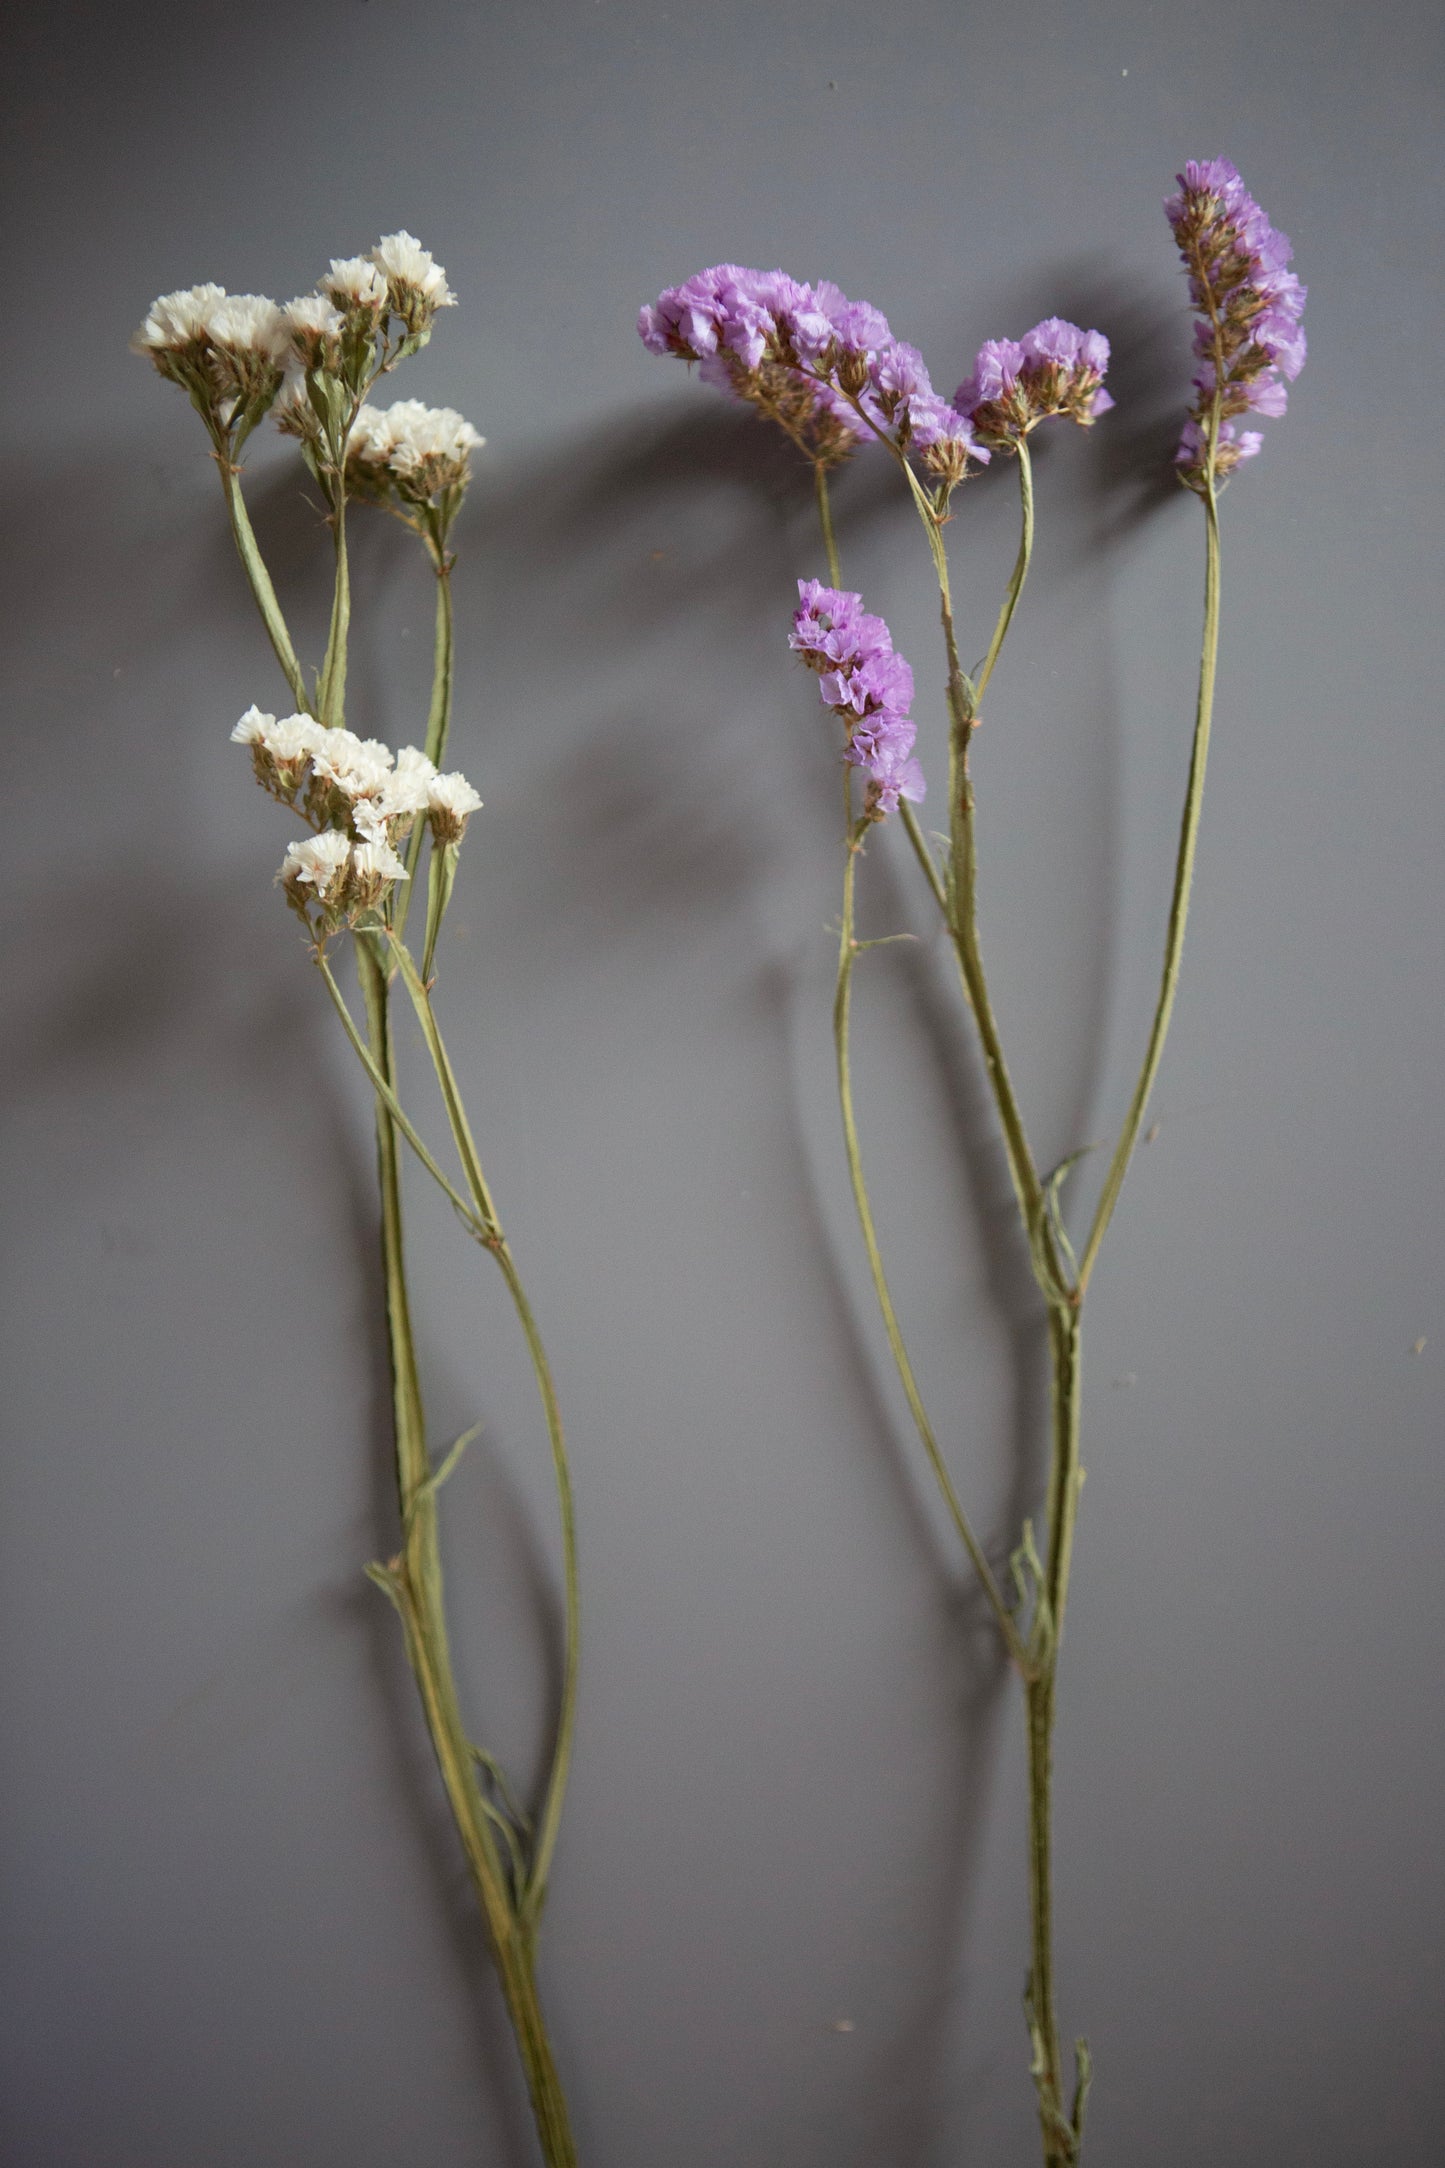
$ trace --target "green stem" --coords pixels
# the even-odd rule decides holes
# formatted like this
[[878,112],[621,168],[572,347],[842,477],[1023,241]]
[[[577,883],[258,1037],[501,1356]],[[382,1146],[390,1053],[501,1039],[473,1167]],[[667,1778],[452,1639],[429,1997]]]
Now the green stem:
[[[1193,741],[1168,922],[1160,990],[1142,1066],[1081,1257],[1077,1283],[1081,1292],[1087,1286],[1100,1246],[1118,1200],[1162,1058],[1176,995],[1192,884],[1210,738],[1218,656],[1221,566],[1217,500],[1211,463],[1203,499],[1206,516],[1206,571],[1203,638]],[[1217,437],[1217,410],[1211,438]]]
[[487,1925],[499,1979],[525,2071],[543,2155],[550,2168],[575,2168],[576,2154],[564,2098],[536,1991],[534,1940],[535,1908],[524,1910],[531,1890],[513,1896],[477,1784],[474,1753],[461,1712],[447,1635],[437,1513],[406,1284],[398,1155],[390,1103],[395,1101],[395,1069],[386,972],[365,936],[355,943],[370,1037],[370,1066],[384,1082],[377,1109],[378,1170],[382,1204],[382,1248],[395,1419],[397,1489],[404,1536],[403,1550],[380,1575],[402,1618],[408,1657],[416,1679],[434,1751]]
[[814,462],[815,495],[831,585],[837,590],[841,585],[841,572],[831,513],[829,488],[825,469],[821,462]]
[[332,611],[319,692],[320,721],[328,728],[340,727],[344,720],[350,612],[350,592],[343,449],[337,460],[331,499],[331,515],[335,547],[335,576]]
[[[454,560],[446,555],[444,545],[439,548],[430,545],[437,583],[434,642],[434,665],[424,752],[439,769],[444,757],[449,733],[454,680],[453,606],[451,572]],[[405,862],[409,878],[397,901],[395,923],[399,934],[404,933],[427,823],[424,816],[416,821],[406,849]],[[429,956],[424,974],[430,976]]]
[[232,463],[227,449],[221,448],[216,455],[222,481],[233,538],[257,606],[277,658],[299,711],[312,713],[312,703],[299,662],[250,521],[240,485],[240,471]]
[[551,1766],[523,1908],[524,1917],[534,1921],[541,1913],[567,1785],[575,1722],[580,1652],[580,1602],[574,1505],[570,1469],[559,1405],[546,1351],[488,1188],[451,1064],[426,987],[407,948],[392,933],[388,936],[436,1071],[453,1136],[477,1213],[492,1229],[483,1245],[494,1255],[505,1280],[528,1347],[550,1442],[561,1530],[565,1607],[563,1684]]
[[952,1520],[987,1597],[1011,1657],[1022,1669],[1026,1658],[1016,1628],[985,1555],[968,1520],[949,1473],[917,1385],[887,1281],[862,1164],[851,1085],[850,1026],[852,975],[859,949],[854,935],[856,867],[868,823],[853,823],[851,804],[851,771],[845,770],[845,801],[847,817],[847,847],[834,1018],[837,1077],[847,1159],[854,1198],[878,1303],[894,1360],[917,1432]]
[[1016,452],[1019,473],[1022,517],[1020,543],[1005,599],[997,620],[987,653],[975,683],[975,702],[980,701],[989,682],[1017,608],[1031,560],[1034,538],[1034,495],[1031,459],[1026,440],[1020,439]]
[[[442,1189],[472,1235],[482,1241],[491,1231],[447,1178],[405,1114],[392,1085],[379,1067],[374,1053],[362,1039],[324,955],[318,951],[315,959],[349,1039],[395,1127],[410,1145],[422,1164]],[[364,949],[364,937],[358,941],[358,950]]]

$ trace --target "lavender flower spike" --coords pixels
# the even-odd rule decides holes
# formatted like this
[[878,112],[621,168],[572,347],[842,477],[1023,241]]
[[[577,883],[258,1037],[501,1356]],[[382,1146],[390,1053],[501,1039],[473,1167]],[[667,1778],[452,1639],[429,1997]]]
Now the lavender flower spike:
[[1195,394],[1176,458],[1182,482],[1200,494],[1208,493],[1210,425],[1219,422],[1212,476],[1218,483],[1261,447],[1259,432],[1236,430],[1235,419],[1247,413],[1278,417],[1287,405],[1286,381],[1298,377],[1307,355],[1301,319],[1307,290],[1288,268],[1293,252],[1287,237],[1275,230],[1228,160],[1187,163],[1165,208],[1188,275],[1191,303],[1199,318],[1194,346],[1200,359],[1193,381]]
[[907,712],[914,692],[912,669],[895,651],[885,620],[863,611],[860,594],[828,588],[815,581],[799,580],[799,602],[788,643],[818,676],[821,701],[844,721],[849,732],[843,760],[864,770],[867,780],[865,819],[876,822],[897,809],[900,796],[921,803],[926,787],[921,768],[912,753],[917,729]]

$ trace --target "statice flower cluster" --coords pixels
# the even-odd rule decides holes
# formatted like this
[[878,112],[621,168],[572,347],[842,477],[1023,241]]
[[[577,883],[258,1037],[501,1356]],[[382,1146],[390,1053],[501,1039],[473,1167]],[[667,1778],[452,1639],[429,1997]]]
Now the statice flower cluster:
[[443,270],[409,233],[384,236],[365,257],[334,260],[315,292],[282,305],[261,295],[228,295],[223,287],[207,284],[158,297],[132,341],[133,349],[151,360],[161,374],[185,388],[207,420],[220,430],[250,429],[279,397],[282,423],[303,439],[320,437],[320,417],[307,380],[331,380],[356,392],[402,354],[426,343],[436,311],[456,301]]
[[1307,289],[1288,267],[1294,254],[1288,237],[1274,229],[1231,162],[1220,159],[1187,164],[1165,209],[1188,274],[1191,303],[1200,319],[1195,329],[1195,396],[1176,457],[1183,482],[1200,493],[1207,488],[1208,436],[1216,412],[1220,419],[1214,474],[1221,479],[1262,447],[1260,432],[1237,428],[1237,416],[1281,416],[1287,405],[1286,382],[1298,377],[1306,359],[1306,337],[1301,323]]
[[783,428],[818,466],[834,465],[866,439],[882,440],[901,456],[917,456],[925,469],[951,486],[963,479],[969,460],[988,461],[968,419],[935,392],[918,349],[894,338],[884,315],[867,303],[853,302],[829,281],[804,286],[778,269],[768,273],[723,263],[698,274],[640,311],[638,331],[648,350],[697,363],[705,380],[731,392]]
[[413,746],[395,752],[378,740],[362,740],[346,729],[327,729],[313,717],[300,713],[279,719],[253,706],[237,721],[230,738],[250,749],[256,779],[271,796],[296,811],[315,833],[290,847],[277,878],[289,902],[313,934],[323,938],[364,910],[382,908],[396,883],[409,877],[399,852],[418,818],[428,819],[436,847],[455,850],[481,800],[461,773],[439,774],[430,758]]
[[912,671],[906,660],[895,652],[889,628],[882,618],[863,610],[861,594],[829,588],[814,580],[801,580],[789,645],[819,677],[820,698],[845,722],[849,735],[843,759],[863,769],[867,778],[865,816],[875,821],[896,810],[900,796],[921,803],[926,784],[913,751],[917,728],[908,714],[914,691]]
[[971,377],[959,386],[953,405],[968,417],[981,440],[995,447],[1012,448],[1044,419],[1060,414],[1086,428],[1115,405],[1103,383],[1111,351],[1104,335],[1052,316],[1036,325],[1019,340],[989,340],[979,350]]
[[415,400],[402,400],[383,410],[365,403],[358,412],[347,446],[347,480],[357,493],[381,499],[392,495],[407,507],[433,504],[449,493],[465,490],[470,478],[470,457],[486,440],[454,409],[432,409]]

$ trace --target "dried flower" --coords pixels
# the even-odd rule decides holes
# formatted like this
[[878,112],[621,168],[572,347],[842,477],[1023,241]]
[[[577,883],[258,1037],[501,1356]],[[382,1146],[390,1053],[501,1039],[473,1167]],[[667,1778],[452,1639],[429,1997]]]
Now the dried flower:
[[320,292],[347,316],[365,316],[373,326],[379,323],[386,311],[388,299],[388,281],[383,271],[369,257],[355,257],[347,259],[331,259],[328,273],[320,282]]
[[875,822],[896,809],[901,796],[920,803],[926,792],[922,771],[912,753],[917,729],[907,712],[914,692],[911,667],[895,651],[886,621],[863,610],[860,594],[828,588],[814,580],[799,580],[799,602],[788,643],[819,676],[821,698],[848,726],[845,761],[863,768],[868,779],[865,815]]
[[410,233],[402,231],[382,238],[371,251],[372,261],[386,279],[388,309],[403,321],[410,335],[424,337],[437,310],[455,305],[455,297],[440,266]]
[[1183,483],[1200,493],[1209,491],[1209,432],[1218,427],[1212,477],[1218,483],[1261,448],[1259,432],[1236,430],[1234,420],[1247,413],[1277,417],[1287,405],[1285,381],[1297,378],[1306,359],[1306,340],[1301,321],[1307,290],[1288,268],[1294,253],[1287,237],[1275,230],[1230,161],[1188,162],[1165,209],[1188,274],[1191,304],[1201,320],[1195,328],[1195,348],[1200,360],[1194,378],[1195,396],[1176,457]]
[[383,497],[393,494],[408,506],[428,505],[465,490],[470,478],[470,455],[486,441],[455,409],[433,409],[411,399],[384,409],[363,405],[354,424],[348,446],[348,480],[362,493]]
[[340,368],[341,340],[346,327],[345,318],[332,299],[321,293],[295,298],[284,310],[292,349],[305,370],[328,370],[335,374]]
[[290,844],[276,880],[283,887],[288,903],[309,923],[309,905],[318,903],[335,924],[344,910],[353,847],[346,836],[332,829]]
[[298,713],[279,719],[253,706],[247,710],[231,731],[232,742],[250,746],[255,777],[267,792],[287,804],[293,802],[314,753],[326,734],[315,718]]
[[265,296],[227,294],[224,288],[208,284],[158,297],[131,342],[133,350],[151,359],[160,373],[186,389],[213,429],[230,429],[238,420],[245,431],[254,425],[276,396],[291,341],[284,311]]
[[1018,340],[989,340],[978,350],[973,373],[955,392],[955,407],[966,413],[981,437],[994,446],[1010,449],[1044,419],[1061,414],[1085,428],[1115,404],[1102,383],[1111,352],[1105,336],[1055,317],[1043,320]]
[[470,816],[482,806],[482,800],[461,772],[434,774],[428,789],[427,805],[435,842],[443,846],[459,844],[465,834]]

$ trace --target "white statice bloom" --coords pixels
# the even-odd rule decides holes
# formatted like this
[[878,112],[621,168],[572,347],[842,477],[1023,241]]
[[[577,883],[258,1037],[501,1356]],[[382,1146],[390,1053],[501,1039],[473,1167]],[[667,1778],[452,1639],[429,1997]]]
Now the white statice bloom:
[[448,284],[444,270],[410,233],[404,230],[382,238],[371,251],[372,260],[385,275],[393,297],[414,296],[432,310],[455,305],[455,297]]
[[270,298],[256,295],[236,295],[219,298],[210,310],[205,329],[211,343],[229,353],[280,363],[285,359],[289,349],[289,334],[285,312]]
[[290,845],[277,878],[278,882],[293,889],[310,886],[322,903],[335,899],[350,867],[352,847],[348,838],[336,830],[327,830],[315,836],[305,838]]
[[262,741],[266,750],[278,764],[293,765],[313,757],[328,734],[316,718],[296,712],[273,723],[265,733]]
[[387,411],[364,403],[357,413],[347,444],[348,457],[369,466],[384,467],[389,457],[392,443],[391,430]]
[[352,875],[356,889],[373,901],[384,885],[409,878],[401,859],[385,840],[365,839],[351,846],[350,859]]
[[386,409],[363,406],[354,425],[349,449],[352,457],[375,474],[383,470],[392,480],[400,495],[412,501],[424,501],[444,489],[464,485],[469,477],[469,455],[486,441],[455,409],[431,408],[416,400],[401,400]]
[[230,734],[230,742],[253,746],[265,744],[267,732],[275,727],[276,719],[274,715],[260,710],[253,703],[237,722]]
[[435,775],[429,788],[428,803],[430,810],[464,820],[481,808],[483,801],[464,775],[458,771]]
[[304,367],[293,356],[271,409],[271,418],[282,433],[304,440],[313,440],[319,437],[319,424],[310,400]]
[[482,807],[481,798],[462,773],[454,772],[435,775],[428,789],[428,808],[434,837],[437,843],[445,845],[459,843],[465,833],[470,816]]
[[322,289],[340,309],[359,308],[379,310],[387,299],[387,280],[381,269],[369,257],[355,257],[348,259],[332,259],[326,276],[320,283]]
[[361,740],[347,729],[322,730],[312,757],[318,775],[351,799],[378,794],[385,786],[392,768],[393,758],[390,749],[377,740]]
[[283,311],[291,344],[309,366],[315,366],[328,349],[335,353],[344,327],[344,317],[332,300],[325,294],[315,293],[294,298]]
[[213,312],[227,297],[224,287],[208,283],[160,296],[151,305],[144,322],[130,341],[133,351],[151,355],[183,349],[206,337]]
[[422,787],[422,797],[415,810],[420,811],[426,802],[425,791],[437,774],[436,767],[424,752],[414,746],[404,746],[397,751],[395,762],[396,777],[414,781]]

